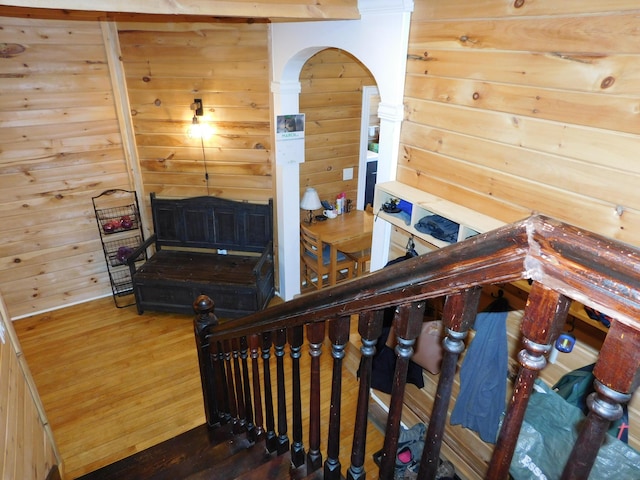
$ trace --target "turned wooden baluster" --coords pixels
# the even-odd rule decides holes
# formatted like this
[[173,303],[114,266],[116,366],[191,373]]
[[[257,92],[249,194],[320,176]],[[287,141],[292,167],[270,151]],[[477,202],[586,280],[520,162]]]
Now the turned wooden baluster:
[[232,350],[229,340],[224,340],[222,344],[225,368],[225,373],[227,384],[227,394],[228,410],[231,421],[233,425],[233,431],[237,432],[238,419],[237,406],[235,396],[235,390],[233,378],[232,357]]
[[256,436],[255,426],[253,416],[253,411],[251,395],[250,380],[248,364],[248,344],[246,336],[240,337],[240,356],[242,367],[243,386],[246,424],[245,422],[246,434],[248,439],[255,442]]
[[215,378],[214,383],[216,387],[216,396],[220,422],[223,424],[229,423],[232,419],[230,411],[226,372],[225,367],[225,355],[221,342],[215,341],[210,342],[211,357],[213,362],[213,367]]
[[305,455],[303,441],[302,416],[301,388],[300,365],[300,361],[302,346],[304,338],[304,330],[302,325],[287,329],[287,335],[290,348],[290,354],[292,361],[292,431],[291,457],[291,461],[294,467],[300,467],[305,461]]
[[287,435],[287,418],[286,401],[285,378],[284,360],[286,340],[287,338],[285,329],[279,329],[276,333],[275,349],[277,365],[277,389],[278,411],[278,426],[277,449],[277,454],[282,454],[289,451],[289,439]]
[[[262,334],[262,348],[263,370],[265,397],[264,395],[265,403],[266,426],[265,443],[266,447],[269,452],[276,452],[281,453],[278,448],[278,438],[275,431],[275,423],[272,386],[270,363],[271,356],[270,351],[272,344],[272,332],[266,332]],[[288,445],[286,450],[288,450]],[[285,427],[286,429],[286,420]]]
[[599,357],[593,372],[596,378],[595,385],[596,391],[589,396],[587,403],[590,410],[580,432],[563,472],[561,480],[576,480],[588,478],[599,449],[603,442],[611,422],[621,418],[623,411],[621,404],[627,404],[640,382],[640,331],[614,320],[611,325],[600,351]]
[[253,334],[248,337],[248,342],[251,361],[251,366],[253,393],[253,402],[255,411],[254,426],[255,424],[254,435],[254,441],[259,442],[265,437],[264,428],[264,422],[262,404],[259,365],[259,354],[260,336],[257,334]]
[[345,348],[349,339],[350,327],[350,317],[346,316],[334,320],[329,323],[329,336],[332,346],[333,365],[331,395],[328,432],[327,459],[324,464],[324,480],[337,480],[341,479],[341,465],[339,461],[340,437],[341,406],[342,388],[342,365],[345,354]]
[[235,338],[231,340],[232,348],[233,367],[234,375],[235,393],[237,412],[237,419],[235,432],[246,432],[246,414],[243,389],[242,384],[243,386],[242,374],[240,364],[239,339]]
[[382,332],[383,318],[384,311],[380,310],[364,312],[359,315],[358,331],[361,337],[361,358],[359,372],[360,377],[357,406],[351,456],[351,464],[347,472],[347,480],[363,480],[367,477],[364,468],[364,463],[366,443],[366,434],[372,370],[372,360],[376,350],[375,345]]
[[306,464],[308,473],[318,470],[322,467],[322,455],[320,451],[320,439],[321,435],[320,416],[320,357],[322,353],[322,345],[325,335],[325,322],[307,324],[307,338],[309,342],[309,355],[311,356],[310,377],[309,432],[309,448],[307,454]]
[[435,478],[439,462],[440,453],[455,374],[459,357],[465,348],[464,340],[476,318],[481,291],[480,287],[474,287],[457,294],[447,296],[444,306],[442,321],[448,333],[443,342],[443,356],[438,385],[430,418],[418,475],[418,480],[431,480]]
[[205,414],[207,425],[212,426],[220,422],[219,408],[217,403],[216,390],[216,384],[214,381],[214,362],[217,355],[210,347],[210,342],[207,336],[209,328],[218,324],[218,320],[214,313],[214,303],[209,297],[201,296],[195,300],[193,307],[196,312],[196,316],[194,319],[194,332],[197,345],[197,350],[201,379],[205,409]]
[[545,355],[550,351],[553,343],[564,325],[571,300],[557,292],[534,281],[528,299],[521,325],[524,349],[519,352],[518,359],[521,366],[514,385],[513,394],[510,400],[489,466],[486,478],[495,479],[503,479],[507,478],[511,462],[528,402],[533,389],[534,382],[540,370],[546,366],[546,360]]
[[393,478],[396,458],[396,453],[400,430],[400,424],[403,406],[403,402],[407,373],[410,359],[413,354],[413,344],[421,332],[425,309],[425,301],[399,305],[396,310],[393,322],[393,326],[397,341],[395,352],[397,356],[392,388],[380,469],[380,478],[387,479]]

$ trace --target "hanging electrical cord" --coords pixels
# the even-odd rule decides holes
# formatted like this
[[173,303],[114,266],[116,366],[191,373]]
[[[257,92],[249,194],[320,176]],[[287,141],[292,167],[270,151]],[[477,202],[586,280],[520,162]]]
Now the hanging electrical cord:
[[210,137],[210,129],[206,123],[201,123],[199,117],[203,116],[204,111],[202,101],[203,100],[196,97],[190,107],[194,112],[191,125],[188,130],[188,134],[189,138],[199,138],[200,140],[205,178],[207,193],[210,197],[209,175],[208,172],[204,142],[204,136]]
[[203,136],[201,134],[200,139],[201,147],[202,151],[203,163],[205,175],[205,179],[207,192],[207,196],[210,196],[209,177],[207,165],[205,149]]

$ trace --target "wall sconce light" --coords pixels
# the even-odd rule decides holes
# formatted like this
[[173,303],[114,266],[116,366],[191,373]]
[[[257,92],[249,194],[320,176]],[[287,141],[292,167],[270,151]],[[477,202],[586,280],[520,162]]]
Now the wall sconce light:
[[202,100],[196,98],[190,107],[194,112],[191,125],[189,126],[188,133],[189,138],[196,139],[205,139],[210,137],[212,133],[210,126],[205,123],[201,122],[199,118],[203,116],[203,109]]
[[300,204],[300,208],[303,210],[308,210],[308,218],[306,223],[311,224],[313,221],[313,210],[316,210],[322,208],[322,205],[317,192],[313,187],[307,187]]

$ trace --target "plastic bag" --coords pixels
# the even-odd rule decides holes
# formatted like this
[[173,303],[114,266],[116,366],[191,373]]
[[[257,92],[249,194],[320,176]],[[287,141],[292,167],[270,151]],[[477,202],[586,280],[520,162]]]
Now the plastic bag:
[[[590,364],[563,375],[557,383],[551,388],[569,403],[578,407],[585,415],[589,413],[586,401],[588,395],[595,391],[594,384],[595,377],[592,372],[595,364]],[[608,433],[622,441],[628,444],[628,434],[629,420],[627,406],[623,405],[623,416],[619,419],[611,424]]]
[[[568,403],[541,380],[536,380],[534,391],[531,395],[510,468],[510,472],[515,480],[554,480],[560,478],[566,462],[577,438],[581,424],[586,418],[580,409]],[[607,435],[588,478],[592,480],[638,480],[640,476],[640,453],[612,436]]]

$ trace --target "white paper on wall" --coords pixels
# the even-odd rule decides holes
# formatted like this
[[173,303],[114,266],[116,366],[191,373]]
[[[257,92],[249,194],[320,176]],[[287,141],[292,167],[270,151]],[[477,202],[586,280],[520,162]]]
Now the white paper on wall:
[[277,116],[276,123],[276,161],[281,164],[290,163],[304,163],[304,135],[305,119],[304,114],[297,114],[281,115]]

